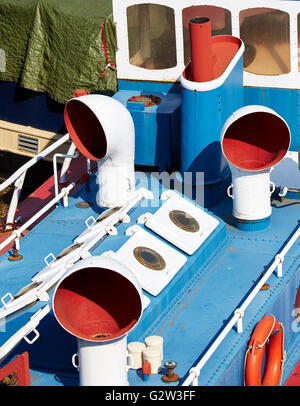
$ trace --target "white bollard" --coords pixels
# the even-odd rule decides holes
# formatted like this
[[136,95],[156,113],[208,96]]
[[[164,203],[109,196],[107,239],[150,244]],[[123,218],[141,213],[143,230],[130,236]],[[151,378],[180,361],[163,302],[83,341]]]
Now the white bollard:
[[160,353],[160,359],[162,362],[163,358],[163,337],[156,335],[152,335],[154,336],[149,336],[145,338],[145,343],[147,347],[154,347],[159,349]]
[[145,362],[149,362],[151,366],[151,374],[156,374],[160,372],[161,368],[161,353],[159,348],[157,347],[147,347],[143,350],[142,354],[143,358],[143,363]]
[[133,364],[131,368],[133,369],[137,369],[142,368],[142,364],[143,362],[142,357],[142,353],[143,351],[146,347],[144,343],[138,342],[132,342],[127,345],[128,350],[128,354],[132,356],[133,360]]

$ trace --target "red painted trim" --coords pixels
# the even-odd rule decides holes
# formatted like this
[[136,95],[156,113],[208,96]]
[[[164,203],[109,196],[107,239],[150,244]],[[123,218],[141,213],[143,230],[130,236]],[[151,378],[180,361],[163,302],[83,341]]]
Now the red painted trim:
[[30,382],[29,361],[29,357],[28,352],[24,352],[23,354],[19,355],[17,355],[15,359],[8,364],[2,368],[0,370],[0,381],[1,381],[14,372],[18,373],[17,374],[18,384],[17,386],[30,386]]
[[[29,196],[23,201],[19,205],[16,211],[16,217],[21,216],[23,224],[29,219],[50,201],[54,196],[54,177],[52,176],[46,181]],[[68,184],[72,182],[78,183],[78,186],[71,190],[70,194],[74,193],[77,188],[81,185],[79,182],[82,177],[82,175],[86,173],[86,158],[81,155],[76,159],[72,160],[70,167],[67,174]],[[9,237],[10,233],[4,232],[6,233],[0,233],[0,243]],[[0,252],[0,256],[12,248],[13,244],[11,244],[6,247]],[[54,210],[54,206],[49,212],[37,220],[36,224],[46,217],[47,214]],[[92,160],[91,165],[92,170],[96,168],[96,164]],[[58,177],[60,172],[58,171]],[[34,225],[30,227],[31,229]]]

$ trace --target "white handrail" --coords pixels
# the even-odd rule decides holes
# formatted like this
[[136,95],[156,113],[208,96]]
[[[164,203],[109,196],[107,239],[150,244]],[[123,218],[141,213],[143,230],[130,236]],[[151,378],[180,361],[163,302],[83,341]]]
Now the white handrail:
[[26,169],[15,182],[12,196],[7,214],[6,219],[6,228],[4,229],[8,230],[12,228],[12,225],[14,221],[16,209],[17,208],[22,189],[24,182],[24,181],[26,174]]
[[282,276],[282,263],[286,254],[300,236],[300,225],[297,229],[286,245],[281,251],[275,258],[272,264],[268,269],[264,275],[250,293],[241,306],[234,311],[234,315],[201,359],[196,366],[190,369],[188,378],[183,382],[182,386],[189,386],[192,382],[193,386],[198,386],[198,379],[201,370],[206,363],[230,331],[237,322],[237,332],[240,333],[243,331],[242,326],[242,319],[245,311],[254,298],[266,281],[274,271],[277,267],[277,276],[280,277]]
[[[66,158],[65,160],[64,158],[63,164],[61,169],[59,183],[65,183],[67,180],[67,172],[71,163],[72,159],[73,158]],[[72,141],[66,155],[74,155],[76,150],[76,146]]]
[[59,195],[58,194],[58,183],[57,166],[57,158],[60,157],[65,158],[65,160],[68,159],[68,162],[66,163],[70,164],[71,159],[75,159],[78,158],[79,154],[79,152],[77,152],[72,155],[70,154],[66,154],[58,153],[54,154],[53,161],[54,180],[54,184],[55,196]]
[[66,142],[69,138],[69,134],[67,133],[58,140],[44,150],[42,152],[35,156],[22,166],[12,175],[0,185],[0,192],[3,190],[19,178],[23,173],[25,171],[52,152],[61,145]]
[[0,244],[0,251],[13,241],[16,240],[17,244],[19,243],[19,240],[22,233],[24,231],[30,226],[45,213],[61,199],[67,197],[70,191],[76,184],[77,183],[73,182],[71,184],[61,190],[61,192],[49,202],[39,211],[18,229],[12,232],[12,234],[5,240]]
[[0,185],[0,192],[10,185],[15,182],[13,194],[10,203],[8,211],[6,218],[6,231],[13,228],[12,224],[14,220],[15,214],[17,208],[23,185],[27,170],[39,161],[48,155],[64,143],[70,139],[69,134],[67,134],[61,137],[61,138],[45,149],[42,152],[35,156],[22,166],[12,175],[5,181]]

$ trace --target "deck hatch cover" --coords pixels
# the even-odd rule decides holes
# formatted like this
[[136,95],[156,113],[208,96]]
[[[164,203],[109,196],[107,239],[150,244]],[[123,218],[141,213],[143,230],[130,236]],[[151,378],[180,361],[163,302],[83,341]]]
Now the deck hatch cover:
[[121,247],[117,252],[112,254],[123,263],[127,265],[130,270],[135,274],[139,281],[142,288],[153,296],[157,296],[173,278],[186,262],[186,256],[176,250],[172,247],[139,226],[135,225],[127,229],[126,234],[131,236]]
[[189,201],[174,191],[164,191],[160,198],[164,201],[160,208],[153,214],[149,213],[140,216],[138,220],[139,224],[145,224],[145,226],[161,237],[186,253],[192,255],[205,241],[218,225],[219,221],[191,201]]

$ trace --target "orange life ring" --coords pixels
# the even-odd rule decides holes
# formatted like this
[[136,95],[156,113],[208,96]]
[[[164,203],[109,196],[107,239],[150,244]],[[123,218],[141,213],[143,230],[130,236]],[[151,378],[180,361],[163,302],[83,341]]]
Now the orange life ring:
[[[284,340],[283,335],[283,327],[272,314],[261,319],[261,320],[256,326],[252,335],[245,354],[244,371],[244,382],[245,386],[278,386],[280,382],[281,378],[284,353],[283,344]],[[266,356],[263,380],[261,376],[262,365],[265,348],[266,350]]]

